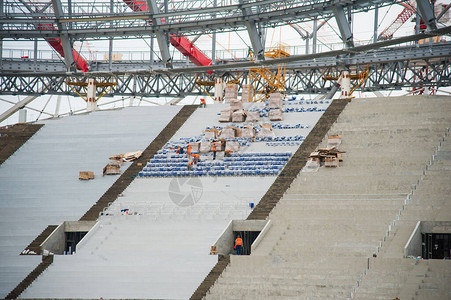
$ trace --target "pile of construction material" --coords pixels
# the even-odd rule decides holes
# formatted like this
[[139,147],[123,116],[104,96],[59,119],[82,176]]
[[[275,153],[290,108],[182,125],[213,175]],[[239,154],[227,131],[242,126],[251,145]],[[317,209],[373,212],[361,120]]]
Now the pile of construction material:
[[242,99],[243,103],[244,101],[251,102],[254,96],[254,89],[253,85],[245,84],[243,85],[242,94]]
[[268,116],[271,121],[280,121],[282,120],[282,116],[283,110],[282,111],[283,105],[283,99],[282,94],[278,93],[271,93],[270,96],[268,107],[270,109],[268,113]]
[[227,82],[225,89],[225,94],[224,98],[225,102],[229,102],[232,99],[237,99],[238,97],[238,84],[228,83]]
[[256,122],[260,120],[260,114],[257,112],[248,112],[243,109],[243,102],[247,99],[252,99],[254,94],[254,90],[253,86],[249,85],[243,85],[243,91],[242,98],[238,99],[238,84],[227,84],[225,91],[225,101],[229,103],[231,107],[221,110],[219,120],[219,122],[243,122],[247,121]]
[[80,171],[79,174],[79,179],[82,180],[87,180],[94,179],[94,172],[90,171]]
[[342,153],[346,153],[337,149],[337,146],[341,144],[342,137],[338,135],[328,136],[328,146],[325,148],[320,148],[316,151],[312,152],[309,157],[309,161],[318,163],[327,167],[339,167],[339,162],[343,161],[342,157]]
[[221,110],[220,115],[219,122],[242,122],[246,121],[247,113],[243,108],[243,104],[241,100],[234,98],[236,99],[229,99],[230,107],[225,109]]
[[260,131],[259,131],[257,136],[260,138],[271,138],[275,137],[275,134],[271,124],[262,124],[261,127]]
[[137,159],[138,158],[142,155],[142,151],[135,151],[133,152],[128,152],[124,154],[119,154],[110,156],[109,158],[109,162],[103,169],[102,175],[116,175],[120,174],[120,168],[123,164],[125,162],[130,162]]

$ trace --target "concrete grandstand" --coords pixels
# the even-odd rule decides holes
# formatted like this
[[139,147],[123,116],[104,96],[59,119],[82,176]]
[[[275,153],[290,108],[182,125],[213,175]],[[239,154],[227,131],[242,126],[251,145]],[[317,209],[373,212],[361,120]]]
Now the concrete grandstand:
[[[330,104],[299,100],[283,102],[285,107],[302,107],[311,109],[291,109],[275,131],[276,136],[306,136],[304,141],[284,143],[262,141],[249,143],[240,149],[240,153],[292,153],[291,161],[276,175],[220,174],[188,177],[166,174],[160,178],[131,175],[131,184],[115,194],[115,198],[98,212],[93,227],[79,243],[74,255],[53,255],[53,261],[23,292],[16,294],[21,298],[104,298],[197,299],[277,298],[288,299],[394,299],[449,299],[450,260],[425,259],[420,245],[411,242],[414,234],[450,234],[451,207],[448,200],[450,175],[449,136],[451,103],[449,97],[431,96],[355,99],[351,101],[335,100]],[[177,105],[157,108],[131,108],[93,113],[44,122],[44,126],[0,167],[2,204],[2,296],[16,296],[10,293],[39,263],[41,257],[34,255],[19,255],[46,226],[82,219],[101,196],[118,184],[112,176],[98,177],[88,183],[77,179],[80,169],[100,170],[112,154],[142,149],[168,129],[165,125],[181,110]],[[230,220],[263,219],[271,222],[249,255],[209,256],[210,249]],[[326,147],[327,135],[342,135],[341,150],[347,151],[338,169],[321,167],[314,172],[301,172],[307,157],[316,147]],[[225,105],[216,103],[189,115],[166,145],[174,145],[182,138],[199,136],[207,126],[219,126],[218,113]],[[219,259],[224,270],[216,281],[209,273]],[[191,195],[191,205],[180,205],[173,194]],[[211,153],[200,156],[205,161],[212,161]],[[344,103],[334,116],[331,112],[340,103]],[[151,156],[163,155],[163,147]],[[304,127],[289,126],[300,122]],[[256,108],[264,104],[247,104]],[[291,178],[288,183],[281,183],[285,178]]]

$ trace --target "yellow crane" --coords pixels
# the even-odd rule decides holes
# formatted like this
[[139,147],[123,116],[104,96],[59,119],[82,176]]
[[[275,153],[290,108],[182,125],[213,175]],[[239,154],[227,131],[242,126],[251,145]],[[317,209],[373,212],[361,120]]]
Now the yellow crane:
[[[250,83],[248,87],[250,89],[254,87],[258,89],[251,100],[252,93],[249,90],[249,97],[248,101],[263,101],[269,98],[269,93],[282,93],[285,97],[285,86],[286,64],[278,64],[277,69],[261,68],[253,68],[249,70],[249,81]],[[265,52],[265,57],[272,59],[281,58],[290,56],[289,47],[283,44],[280,44]],[[250,55],[251,59],[252,61],[252,55]]]

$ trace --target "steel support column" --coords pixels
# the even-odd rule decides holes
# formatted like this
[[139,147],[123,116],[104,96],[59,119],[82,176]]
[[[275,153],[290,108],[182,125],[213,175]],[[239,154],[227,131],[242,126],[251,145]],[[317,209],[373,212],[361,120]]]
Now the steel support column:
[[353,38],[353,36],[350,25],[347,20],[343,7],[339,5],[335,5],[333,8],[334,15],[335,17],[340,31],[341,37],[347,48],[351,48],[354,47]]
[[[3,54],[2,56],[3,50],[3,38],[0,38],[0,70],[2,70],[3,66],[2,62],[3,60]],[[4,0],[0,0],[0,17],[3,18],[4,16]],[[0,22],[0,31],[2,31],[3,25],[4,24]]]
[[160,24],[161,26],[162,22],[160,18],[155,18],[154,15],[160,13],[159,9],[155,0],[147,0],[148,5],[151,16],[152,22],[157,28],[156,32],[156,36],[160,51],[162,58],[163,64],[168,68],[172,68],[172,59],[170,56],[168,41],[168,40],[164,31],[160,29]]
[[[251,20],[246,20],[246,17],[252,14],[250,8],[245,7],[247,8],[241,8],[243,16],[245,19],[245,23],[251,42],[254,53],[255,58],[259,60],[263,60],[265,59],[264,54],[264,47],[262,43],[261,35],[258,29],[257,30],[257,25],[255,21]],[[244,4],[244,0],[240,0],[239,2],[241,6],[242,5]]]
[[429,30],[435,30],[437,29],[436,20],[432,6],[429,0],[417,0],[417,7],[420,13],[422,18],[427,26]]
[[377,41],[378,33],[377,35],[378,23],[378,6],[376,3],[374,11],[374,20],[373,43],[376,43]]
[[65,23],[61,23],[59,20],[64,16],[62,6],[60,0],[52,0],[55,16],[57,20],[57,24],[60,35],[60,39],[63,47],[65,63],[68,70],[75,70],[75,64],[73,54],[73,49],[68,36],[66,32],[67,28]]
[[318,28],[317,23],[317,17],[314,18],[312,37],[313,38],[312,49],[312,53],[316,53],[317,49],[317,32]]
[[[109,40],[109,49],[108,54],[109,54],[108,58],[109,70],[110,72],[112,70],[113,50],[113,39],[112,36]],[[110,0],[110,13],[113,14],[114,12],[114,5],[113,7],[114,1],[112,0]]]

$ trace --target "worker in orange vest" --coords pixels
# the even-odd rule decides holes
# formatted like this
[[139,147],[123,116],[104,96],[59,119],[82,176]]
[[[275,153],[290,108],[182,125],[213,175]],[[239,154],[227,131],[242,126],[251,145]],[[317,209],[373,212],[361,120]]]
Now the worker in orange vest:
[[204,107],[205,109],[206,105],[206,102],[204,98],[202,98],[200,99],[201,103],[199,107],[202,107],[200,108]]
[[225,158],[226,157],[230,157],[231,155],[230,150],[228,149],[226,149],[224,153]]
[[190,171],[191,171],[194,161],[190,161],[187,166],[189,172]]
[[213,156],[213,160],[217,159],[216,158],[216,152],[217,150],[214,142],[212,145]]
[[195,153],[191,156],[193,156],[193,160],[195,165],[197,165],[198,161],[199,163],[199,158],[200,158],[199,154]]
[[187,150],[187,157],[190,158],[191,156],[191,147],[188,143]]
[[237,255],[241,255],[241,252],[243,243],[241,238],[239,234],[238,234],[236,239],[235,241],[235,245],[236,253]]

